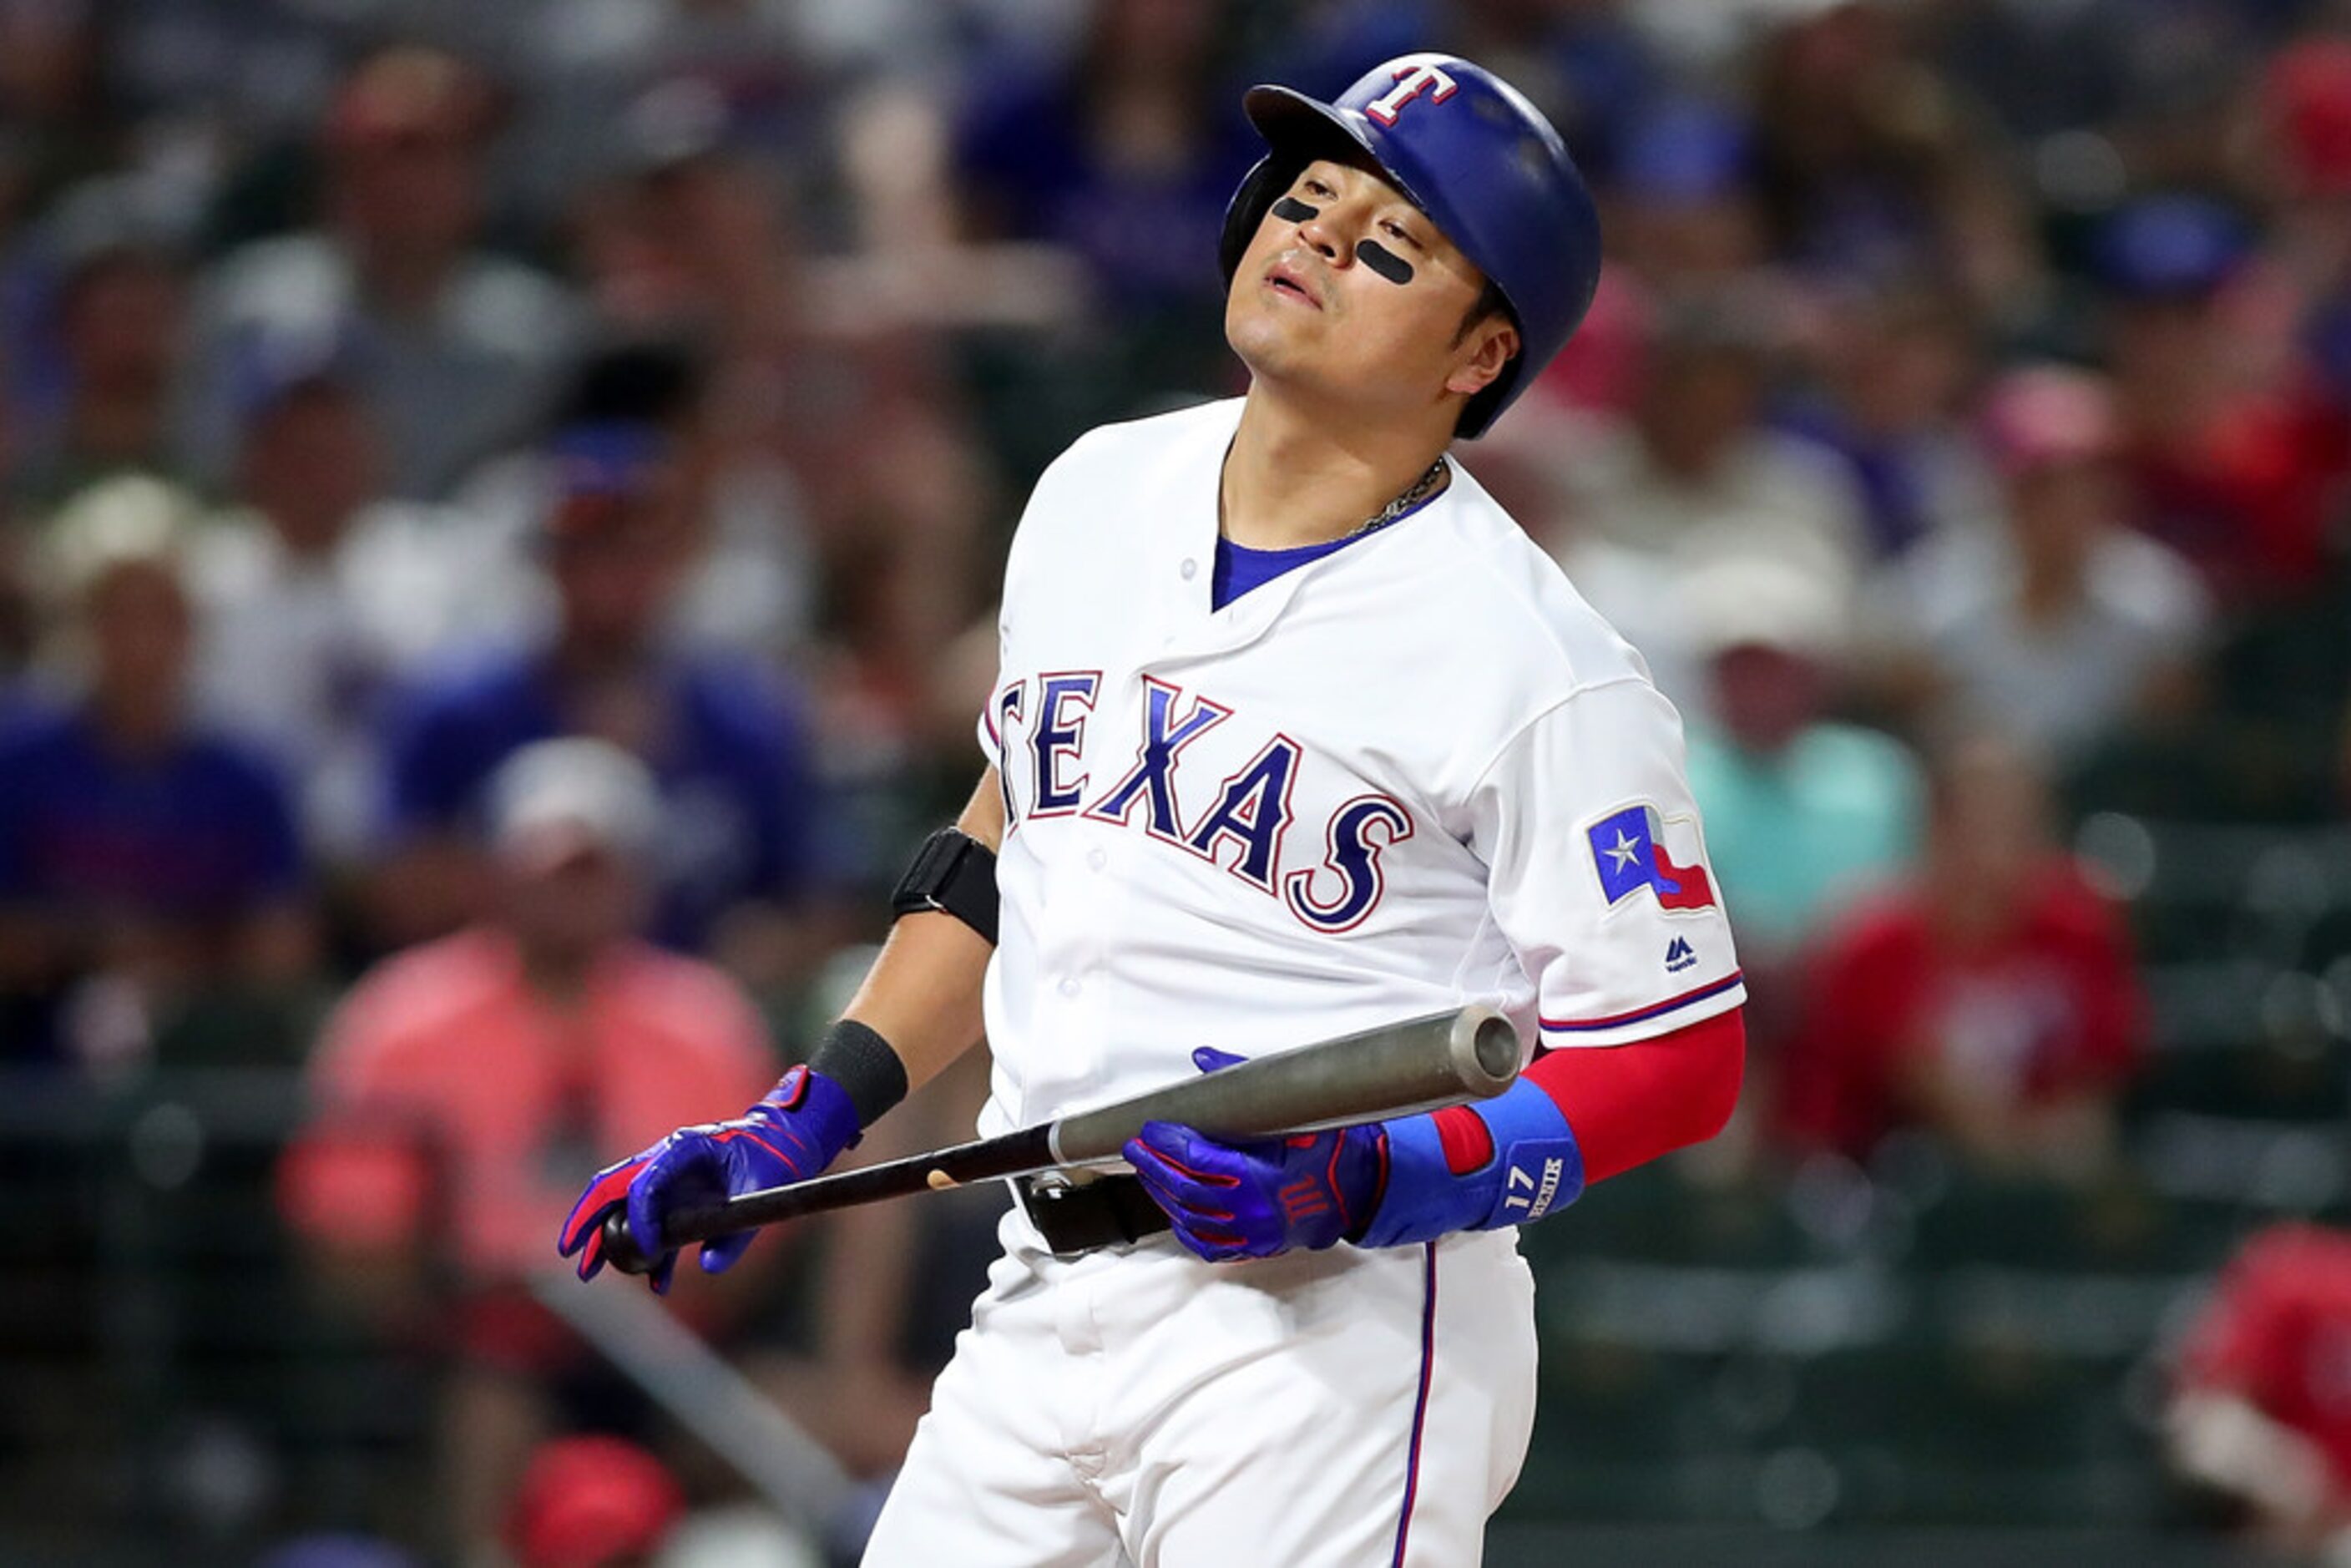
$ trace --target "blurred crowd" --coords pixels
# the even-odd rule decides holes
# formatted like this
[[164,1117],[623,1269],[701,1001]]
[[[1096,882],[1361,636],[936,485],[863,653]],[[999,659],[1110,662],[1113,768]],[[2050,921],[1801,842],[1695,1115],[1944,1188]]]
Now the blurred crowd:
[[[1750,1179],[1921,1130],[1988,1169],[2087,1182],[2115,1155],[2116,1108],[2148,1051],[2148,1009],[2111,885],[2068,848],[2095,810],[2307,824],[2339,819],[2347,793],[2345,516],[2351,478],[2351,6],[2331,0],[545,0],[479,7],[423,0],[5,0],[0,43],[0,1064],[113,1087],[159,1069],[256,1068],[306,1075],[318,1111],[281,1176],[284,1215],[360,1310],[402,1333],[423,1244],[448,1249],[465,1284],[452,1353],[477,1370],[446,1429],[455,1532],[488,1552],[540,1440],[577,1425],[579,1347],[521,1295],[583,1175],[679,1123],[735,1113],[822,1021],[911,845],[969,789],[999,560],[1034,474],[1084,427],[1236,390],[1213,255],[1225,200],[1255,155],[1238,90],[1273,78],[1327,96],[1385,55],[1438,46],[1500,70],[1552,115],[1601,196],[1610,261],[1583,333],[1492,435],[1458,454],[1640,650],[1688,722],[1691,773],[1750,980],[1754,1070],[1740,1128],[1711,1157]],[[816,1358],[852,1361],[852,1469],[883,1472],[921,1396],[903,1321],[961,1310],[964,1273],[909,1307],[915,1231],[881,1219],[825,1257]],[[761,1314],[757,1278],[685,1299],[714,1333]],[[908,1142],[963,1131],[968,1082]]]

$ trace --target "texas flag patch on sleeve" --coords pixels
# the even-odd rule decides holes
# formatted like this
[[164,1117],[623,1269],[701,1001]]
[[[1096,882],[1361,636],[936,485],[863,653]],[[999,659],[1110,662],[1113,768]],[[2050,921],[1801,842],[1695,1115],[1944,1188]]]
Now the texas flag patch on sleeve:
[[1695,821],[1687,818],[1662,819],[1655,808],[1642,802],[1614,811],[1585,830],[1605,904],[1612,907],[1646,888],[1665,910],[1691,910],[1713,907],[1718,901],[1701,860]]

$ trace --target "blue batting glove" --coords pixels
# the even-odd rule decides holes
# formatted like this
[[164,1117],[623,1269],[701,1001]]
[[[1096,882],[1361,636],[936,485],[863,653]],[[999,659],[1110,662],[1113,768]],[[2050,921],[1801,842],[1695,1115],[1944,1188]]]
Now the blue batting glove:
[[[1124,1156],[1169,1219],[1180,1242],[1207,1261],[1268,1257],[1296,1248],[1324,1249],[1357,1232],[1376,1207],[1383,1163],[1381,1127],[1372,1124],[1275,1140],[1222,1141],[1177,1124],[1154,1121],[1123,1146]],[[1246,1059],[1204,1047],[1193,1054],[1201,1071],[1215,1071]]]
[[[816,1176],[861,1135],[856,1114],[846,1091],[831,1080],[803,1066],[792,1068],[769,1093],[738,1119],[680,1128],[638,1155],[602,1169],[588,1185],[564,1223],[559,1243],[559,1256],[579,1254],[578,1277],[590,1281],[602,1269],[602,1224],[611,1210],[625,1204],[630,1230],[648,1255],[656,1252],[665,1216],[682,1209],[701,1207],[748,1191],[798,1182]],[[746,1231],[702,1243],[697,1260],[706,1273],[721,1273],[741,1258],[755,1232]],[[660,1252],[648,1278],[655,1293],[666,1292],[678,1253],[672,1249]]]

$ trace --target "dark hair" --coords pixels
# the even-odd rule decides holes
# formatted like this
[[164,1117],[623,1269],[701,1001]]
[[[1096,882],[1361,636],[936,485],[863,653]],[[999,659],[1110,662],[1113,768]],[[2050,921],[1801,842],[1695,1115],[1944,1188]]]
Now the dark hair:
[[1465,315],[1456,333],[1454,342],[1457,347],[1466,340],[1470,331],[1485,320],[1499,314],[1510,316],[1514,326],[1516,321],[1508,301],[1499,287],[1490,277],[1484,280],[1480,293]]
[[558,404],[551,428],[605,423],[674,424],[689,416],[705,392],[707,363],[695,345],[672,337],[622,339],[592,349],[574,372]]

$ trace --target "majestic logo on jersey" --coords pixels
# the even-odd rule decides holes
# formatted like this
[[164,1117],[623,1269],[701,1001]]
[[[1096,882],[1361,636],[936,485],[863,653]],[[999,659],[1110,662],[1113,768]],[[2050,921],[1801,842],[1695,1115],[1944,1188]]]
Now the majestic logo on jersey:
[[1586,830],[1603,894],[1612,907],[1642,888],[1649,889],[1665,910],[1692,910],[1714,906],[1717,900],[1696,848],[1694,822],[1691,826],[1687,864],[1677,863],[1668,854],[1665,841],[1667,825],[1653,806],[1635,804],[1614,812]]
[[[1277,733],[1248,761],[1208,790],[1193,784],[1195,814],[1185,811],[1176,781],[1186,747],[1231,716],[1234,710],[1155,677],[1144,676],[1141,729],[1132,763],[1110,786],[1086,797],[1092,771],[1077,768],[1102,686],[1098,671],[1041,674],[1033,710],[1025,702],[1026,681],[1004,686],[990,707],[991,728],[1006,759],[1000,772],[1008,832],[1025,820],[1074,816],[1090,822],[1143,828],[1151,838],[1217,865],[1259,892],[1281,902],[1302,925],[1332,934],[1350,930],[1366,919],[1384,894],[1382,851],[1414,835],[1413,822],[1401,806],[1384,794],[1366,794],[1345,801],[1326,824],[1322,859],[1285,866],[1282,849],[1296,815],[1291,797],[1305,749],[1290,737]],[[1012,782],[1015,749],[1024,752],[1031,804],[1019,811]],[[1030,711],[1036,717],[1017,743],[1014,731]]]
[[1458,89],[1458,82],[1447,73],[1433,65],[1424,63],[1399,69],[1395,76],[1395,87],[1366,107],[1365,113],[1384,126],[1395,126],[1404,105],[1426,94],[1430,103],[1440,103],[1450,98]]
[[1698,962],[1698,956],[1687,938],[1677,936],[1667,945],[1663,966],[1670,972],[1677,972],[1693,967]]

